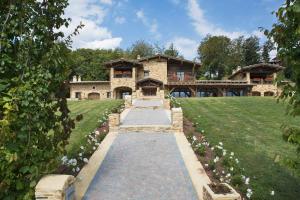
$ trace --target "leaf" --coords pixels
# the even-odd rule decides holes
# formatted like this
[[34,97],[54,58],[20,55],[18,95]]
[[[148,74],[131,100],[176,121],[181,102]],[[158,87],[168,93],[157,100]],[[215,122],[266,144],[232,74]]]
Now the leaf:
[[34,180],[30,182],[30,187],[32,188],[36,186],[36,181]]

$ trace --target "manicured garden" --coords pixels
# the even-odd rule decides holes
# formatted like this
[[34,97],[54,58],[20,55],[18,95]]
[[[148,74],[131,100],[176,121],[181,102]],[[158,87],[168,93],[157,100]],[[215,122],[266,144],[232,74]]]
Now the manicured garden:
[[249,185],[253,192],[252,199],[295,199],[299,198],[300,178],[300,173],[299,166],[292,166],[291,160],[295,160],[297,155],[295,146],[285,142],[282,138],[281,126],[286,123],[295,126],[300,126],[300,118],[294,118],[285,115],[285,105],[282,103],[277,103],[274,98],[263,97],[248,97],[234,98],[227,97],[223,98],[178,99],[183,109],[185,117],[195,125],[197,132],[204,134],[208,142],[212,145],[217,145],[220,141],[225,149],[233,153],[239,159],[241,167],[244,168],[245,175],[250,178]]
[[97,128],[105,121],[103,118],[106,113],[112,112],[120,108],[123,102],[122,100],[102,100],[100,101],[87,100],[83,101],[71,101],[67,103],[71,112],[71,117],[74,118],[79,115],[82,115],[82,119],[78,122],[76,122],[75,129],[72,131],[67,148],[68,155],[73,155],[79,151],[80,146],[86,143],[86,136]]

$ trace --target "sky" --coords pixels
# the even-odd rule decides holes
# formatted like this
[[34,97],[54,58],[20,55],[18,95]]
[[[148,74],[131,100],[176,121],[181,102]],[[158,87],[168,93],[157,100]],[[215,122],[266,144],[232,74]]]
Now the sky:
[[214,35],[224,35],[233,39],[243,35],[247,37],[255,35],[260,38],[261,44],[266,40],[265,36],[259,31],[259,27],[263,27],[269,29],[276,20],[275,15],[271,12],[276,10],[283,4],[283,0],[146,0],[70,0],[69,5],[65,12],[65,16],[71,18],[72,20],[68,29],[62,29],[66,34],[70,34],[81,22],[85,25],[78,36],[73,38],[73,49],[81,48],[104,49],[110,49],[119,48],[128,49],[136,40],[143,40],[152,44],[167,47],[172,43],[186,59],[194,59],[197,55],[197,48],[202,40],[207,34]]

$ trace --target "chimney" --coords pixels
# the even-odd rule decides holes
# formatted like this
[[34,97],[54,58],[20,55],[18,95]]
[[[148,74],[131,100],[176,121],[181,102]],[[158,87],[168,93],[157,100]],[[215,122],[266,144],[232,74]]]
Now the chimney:
[[79,74],[78,79],[78,80],[76,81],[81,82],[81,76]]
[[75,74],[73,77],[73,81],[71,82],[77,82],[77,78]]
[[137,60],[140,60],[141,58],[141,56],[139,55],[137,55]]

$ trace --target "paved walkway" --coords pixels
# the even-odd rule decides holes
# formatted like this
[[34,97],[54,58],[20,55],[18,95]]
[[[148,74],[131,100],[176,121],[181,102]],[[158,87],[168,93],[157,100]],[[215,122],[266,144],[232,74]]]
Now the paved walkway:
[[[93,179],[83,199],[90,200],[102,199],[107,200],[194,200],[198,199],[194,188],[178,147],[174,134],[162,133],[120,133],[113,142],[104,160]],[[135,101],[135,108],[132,108],[122,122],[123,125],[166,125],[170,124],[170,113],[161,107],[161,102],[155,101]]]
[[126,134],[119,134],[111,147],[100,168],[96,174],[85,195],[84,199],[94,200],[98,199],[113,200],[196,200],[197,196],[179,151],[173,134],[155,133],[128,133]]

